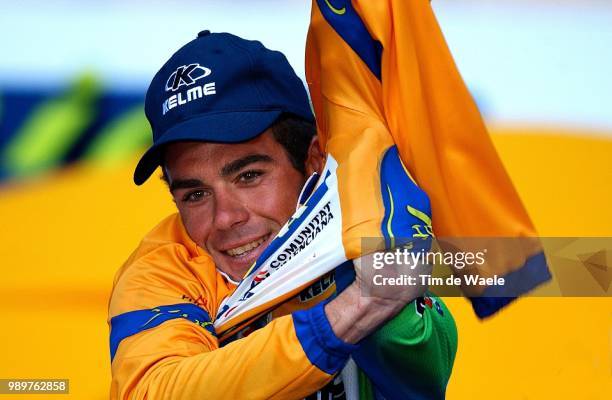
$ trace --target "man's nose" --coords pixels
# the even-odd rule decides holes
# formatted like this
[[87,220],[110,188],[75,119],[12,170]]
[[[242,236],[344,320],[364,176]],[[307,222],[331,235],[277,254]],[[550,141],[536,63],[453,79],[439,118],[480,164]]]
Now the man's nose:
[[216,190],[215,197],[215,203],[214,224],[217,229],[226,230],[239,226],[247,221],[249,217],[248,207],[236,196],[231,191],[224,189]]

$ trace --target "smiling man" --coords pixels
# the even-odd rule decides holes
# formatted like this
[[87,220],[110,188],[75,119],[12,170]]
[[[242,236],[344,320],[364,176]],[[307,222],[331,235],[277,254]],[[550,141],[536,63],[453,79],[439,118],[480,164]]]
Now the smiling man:
[[[183,142],[168,144],[165,153],[165,176],[187,232],[211,255],[218,269],[235,281],[239,281],[275,235],[295,211],[297,199],[306,177],[322,169],[324,157],[316,141],[309,142],[314,136],[313,127],[293,117],[282,119],[271,128],[248,142],[231,144],[217,143]],[[283,140],[286,135],[302,148],[302,153],[293,157],[307,156],[303,149],[308,149],[308,159],[294,160],[295,164],[302,165],[301,170],[295,168],[290,160],[291,155],[278,140]]]
[[[226,33],[212,34],[206,30],[174,54],[154,77],[146,96],[145,111],[152,127],[154,143],[139,162],[133,178],[140,186],[160,165],[179,212],[167,218],[149,233],[116,275],[109,310],[112,374],[111,399],[199,398],[248,399],[357,398],[374,394],[358,385],[355,365],[345,366],[352,352],[359,348],[358,343],[400,312],[412,321],[380,353],[402,349],[411,351],[411,374],[425,377],[437,394],[444,393],[455,350],[444,341],[456,334],[448,309],[423,316],[423,310],[404,306],[423,293],[424,287],[391,287],[384,297],[361,297],[362,281],[358,270],[355,281],[335,297],[334,274],[328,275],[296,297],[242,329],[221,344],[212,326],[222,300],[234,291],[236,284],[292,215],[307,177],[323,169],[324,157],[316,138],[316,131],[305,88],[281,53],[266,49],[260,42],[248,41]],[[443,369],[434,364],[441,351],[445,354]],[[432,325],[444,328],[432,335]],[[422,365],[432,366],[424,375]]]

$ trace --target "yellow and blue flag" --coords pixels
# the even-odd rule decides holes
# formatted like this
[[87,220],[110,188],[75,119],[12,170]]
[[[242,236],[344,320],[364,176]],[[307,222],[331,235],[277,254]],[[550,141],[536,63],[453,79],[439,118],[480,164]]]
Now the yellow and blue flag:
[[[519,295],[550,279],[550,274],[534,227],[496,152],[479,111],[459,73],[428,0],[387,0],[383,1],[345,0],[314,0],[306,50],[306,74],[316,116],[319,137],[324,150],[337,161],[338,188],[342,215],[342,240],[347,259],[354,259],[362,255],[362,238],[384,236],[388,244],[396,237],[419,237],[432,233],[448,242],[462,242],[461,238],[479,237],[481,247],[490,247],[498,256],[486,266],[486,276],[505,276],[507,291],[485,286],[462,287],[464,294],[470,297],[476,313],[481,317],[491,315]],[[417,189],[403,192],[392,186],[407,187],[400,175],[406,173],[427,196],[417,193]],[[403,167],[389,168],[396,153]],[[419,223],[400,224],[416,217]],[[497,238],[519,238],[521,242],[502,240]],[[466,272],[455,270],[458,275]]]

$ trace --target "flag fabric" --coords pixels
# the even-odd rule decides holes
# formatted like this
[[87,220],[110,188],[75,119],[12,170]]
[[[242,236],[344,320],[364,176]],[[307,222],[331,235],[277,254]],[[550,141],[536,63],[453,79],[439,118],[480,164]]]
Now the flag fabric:
[[[314,0],[306,50],[306,76],[316,116],[319,137],[325,151],[338,162],[338,188],[342,213],[342,239],[347,258],[354,259],[361,255],[361,242],[363,237],[418,236],[429,232],[425,229],[430,225],[436,236],[452,243],[454,238],[481,237],[480,245],[494,250],[498,257],[486,264],[485,275],[506,276],[508,290],[483,286],[463,287],[464,293],[471,298],[474,309],[480,317],[489,316],[519,295],[550,279],[550,274],[534,227],[490,139],[479,111],[457,69],[429,2],[425,0],[388,0],[382,1]],[[431,204],[431,219],[421,218],[424,223],[407,232],[393,232],[386,229],[392,207],[395,219],[409,218],[412,209],[413,198],[396,199],[392,190],[386,192],[382,178],[382,160],[394,146],[407,172],[428,196]],[[520,238],[520,241],[500,240],[496,238]],[[387,195],[394,203],[385,200]]]
[[[462,239],[478,237],[478,247],[487,249],[494,255],[478,273],[486,277],[505,277],[506,286],[463,285],[462,290],[471,300],[476,314],[482,318],[492,315],[515,298],[551,278],[536,231],[493,146],[481,116],[457,69],[429,3],[424,0],[390,0],[377,2],[337,0],[314,0],[306,48],[306,75],[316,117],[319,140],[327,156],[325,172],[308,189],[294,216],[247,274],[235,293],[223,303],[215,328],[222,333],[288,299],[316,279],[347,260],[353,260],[366,253],[429,240],[435,235],[454,252],[475,245]],[[331,206],[328,232],[312,239],[298,257],[279,261],[278,257],[294,253],[295,240],[323,209]],[[363,249],[364,238],[384,238],[378,247]],[[474,274],[473,270],[453,269],[457,275]]]

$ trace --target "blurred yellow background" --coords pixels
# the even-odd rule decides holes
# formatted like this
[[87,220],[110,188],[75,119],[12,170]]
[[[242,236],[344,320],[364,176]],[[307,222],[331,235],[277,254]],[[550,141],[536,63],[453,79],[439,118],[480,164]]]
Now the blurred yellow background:
[[[156,222],[174,210],[163,182],[155,178],[139,189],[130,182],[136,158],[120,166],[101,168],[94,165],[81,165],[4,189],[0,206],[3,277],[0,287],[0,314],[3,320],[0,335],[0,377],[23,378],[41,377],[70,379],[71,397],[81,399],[102,399],[108,396],[110,369],[106,308],[114,273],[141,238]],[[448,399],[606,399],[611,392],[612,354],[609,349],[612,338],[612,300],[608,298],[523,298],[492,318],[483,322],[477,320],[466,300],[449,297],[447,301],[455,316],[459,331],[459,352],[448,392]],[[612,176],[612,140],[570,133],[497,131],[492,137],[541,234],[545,236],[612,236],[612,211],[609,207]]]

